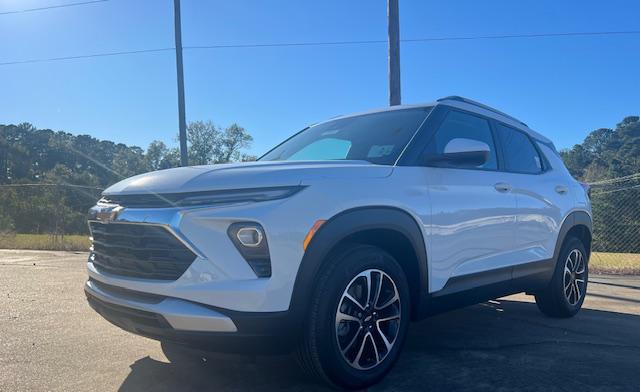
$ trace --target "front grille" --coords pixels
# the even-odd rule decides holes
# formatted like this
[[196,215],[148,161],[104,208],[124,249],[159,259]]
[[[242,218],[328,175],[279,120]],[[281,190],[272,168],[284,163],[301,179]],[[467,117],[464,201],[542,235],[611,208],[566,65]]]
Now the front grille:
[[90,259],[98,270],[117,275],[148,279],[167,280],[176,280],[184,273],[195,259],[196,255],[163,226],[158,226],[142,224],[114,223],[103,223],[91,221],[90,225],[93,242],[93,249]]

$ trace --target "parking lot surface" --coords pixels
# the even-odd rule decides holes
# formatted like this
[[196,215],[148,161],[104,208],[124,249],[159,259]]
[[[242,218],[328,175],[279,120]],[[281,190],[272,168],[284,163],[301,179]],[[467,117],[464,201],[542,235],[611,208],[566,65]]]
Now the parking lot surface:
[[[522,295],[512,296],[436,316],[412,325],[403,353],[394,369],[374,390],[489,391],[640,391],[640,277],[591,276],[585,308],[571,320],[556,320],[543,317],[529,296]],[[288,357],[216,356],[201,366],[187,368],[169,363],[162,353],[158,342],[126,333],[102,319],[86,303],[82,288],[86,277],[86,253],[0,250],[0,391],[41,391],[45,390],[108,391],[112,390],[197,391],[284,390],[293,391],[326,390],[323,386],[312,383],[299,372],[294,361]]]

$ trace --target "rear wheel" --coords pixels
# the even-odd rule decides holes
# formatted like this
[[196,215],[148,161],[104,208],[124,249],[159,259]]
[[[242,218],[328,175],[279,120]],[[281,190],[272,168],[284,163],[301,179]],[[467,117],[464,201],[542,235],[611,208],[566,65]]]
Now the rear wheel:
[[374,246],[355,246],[329,261],[320,274],[303,334],[303,339],[298,350],[298,358],[305,370],[315,376],[337,386],[347,388],[364,388],[380,380],[392,367],[398,356],[405,337],[410,317],[410,300],[407,280],[402,269],[391,255]]
[[545,315],[558,318],[566,318],[574,316],[581,308],[586,295],[588,279],[588,265],[587,254],[584,244],[578,238],[570,237],[566,241],[561,250],[553,277],[549,285],[546,289],[535,296],[538,307]]

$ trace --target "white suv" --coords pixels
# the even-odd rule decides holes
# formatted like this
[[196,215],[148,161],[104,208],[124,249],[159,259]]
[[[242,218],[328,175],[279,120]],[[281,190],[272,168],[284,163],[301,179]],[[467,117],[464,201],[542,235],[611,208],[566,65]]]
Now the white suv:
[[588,190],[570,176],[551,142],[511,116],[462,97],[448,97],[431,104],[395,107],[337,118],[305,128],[252,163],[175,168],[134,176],[110,187],[90,213],[89,221],[93,243],[85,291],[90,305],[106,319],[128,331],[162,341],[167,356],[174,361],[183,346],[209,351],[296,352],[303,366],[314,375],[339,387],[362,388],[381,380],[397,359],[411,321],[445,310],[519,292],[531,293],[544,315],[569,318],[579,311],[586,294],[592,223]]

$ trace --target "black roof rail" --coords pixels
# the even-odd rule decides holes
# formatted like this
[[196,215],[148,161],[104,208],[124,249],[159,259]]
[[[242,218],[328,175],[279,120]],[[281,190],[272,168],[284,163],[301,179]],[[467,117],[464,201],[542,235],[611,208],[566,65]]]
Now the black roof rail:
[[450,100],[462,102],[470,104],[492,112],[501,115],[521,124],[528,128],[528,125],[514,117],[496,109],[489,106],[473,100],[464,97],[458,96],[449,96],[438,99],[437,102]]

